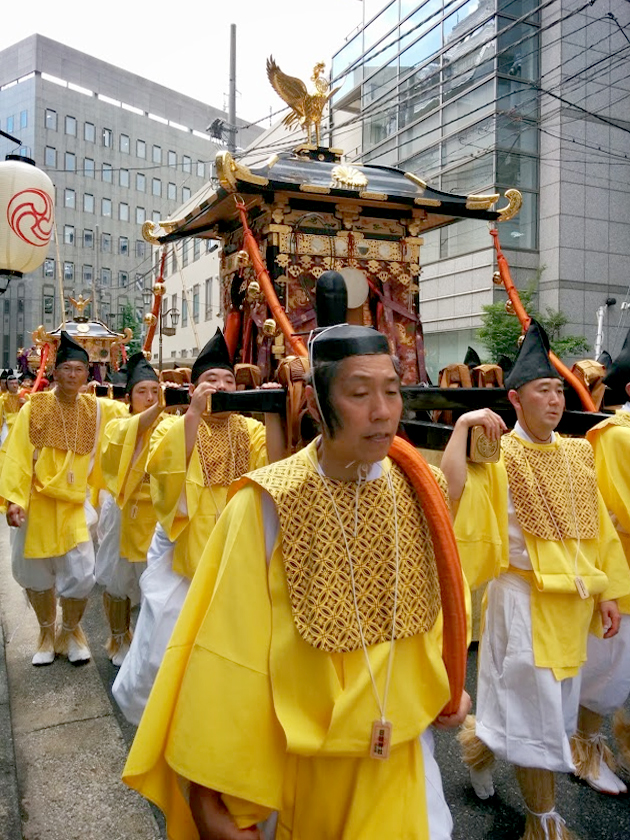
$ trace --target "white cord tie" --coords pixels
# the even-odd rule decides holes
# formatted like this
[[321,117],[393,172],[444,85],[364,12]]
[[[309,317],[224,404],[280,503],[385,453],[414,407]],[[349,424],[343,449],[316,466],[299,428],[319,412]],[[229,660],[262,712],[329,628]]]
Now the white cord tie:
[[[557,838],[562,836],[562,827],[566,825],[565,821],[557,812],[555,808],[550,811],[542,813],[535,812],[528,808],[527,809],[531,815],[537,817],[540,821],[543,832],[546,840],[554,840]],[[551,825],[555,826],[554,837],[551,836],[550,831]]]

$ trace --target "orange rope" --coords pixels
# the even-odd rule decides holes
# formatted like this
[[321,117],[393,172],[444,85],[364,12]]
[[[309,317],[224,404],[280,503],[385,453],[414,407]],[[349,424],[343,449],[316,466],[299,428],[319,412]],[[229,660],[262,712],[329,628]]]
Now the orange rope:
[[294,354],[298,356],[307,357],[308,353],[304,344],[299,336],[294,335],[294,329],[277,296],[271,279],[261,257],[258,245],[247,221],[247,211],[242,199],[235,197],[236,206],[240,216],[243,229],[243,245],[249,256],[255,271],[260,287],[264,294],[271,313],[290,345]]
[[462,569],[448,507],[434,475],[426,461],[413,446],[400,437],[395,436],[388,454],[406,474],[418,496],[427,519],[433,542],[440,586],[443,617],[443,659],[448,675],[451,697],[441,714],[450,715],[458,711],[465,683],[467,658],[467,627],[465,593]]
[[[501,249],[497,228],[489,230],[494,240],[494,245],[497,255],[497,260],[500,276],[515,312],[524,330],[529,327],[531,319],[524,308],[517,290],[513,283],[508,263]],[[586,387],[566,366],[554,353],[550,352],[548,357],[560,375],[574,388],[580,398],[584,411],[593,412],[597,410],[590,393]]]
[[[143,347],[143,352],[151,351],[152,343],[155,333],[159,316],[160,308],[162,301],[162,295],[158,295],[154,293],[154,299],[152,313],[156,319],[156,323],[149,326]],[[159,283],[163,283],[164,272],[167,252],[167,248],[164,248],[160,263],[159,276],[156,282]]]
[[50,350],[50,345],[47,343],[43,345],[41,353],[41,359],[39,369],[34,384],[31,389],[31,393],[36,393],[38,390],[45,373],[46,366]]

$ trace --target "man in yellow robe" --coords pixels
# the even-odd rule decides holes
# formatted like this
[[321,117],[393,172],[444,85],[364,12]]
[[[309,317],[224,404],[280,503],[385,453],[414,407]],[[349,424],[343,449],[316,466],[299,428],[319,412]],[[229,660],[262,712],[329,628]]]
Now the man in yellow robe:
[[12,370],[8,370],[6,380],[7,391],[0,398],[0,444],[4,444],[8,437],[15,423],[18,413],[26,401],[25,397],[19,395],[20,383],[19,376]]
[[159,424],[151,437],[146,470],[150,476],[151,495],[158,523],[148,554],[148,568],[141,581],[142,605],[130,651],[114,683],[113,694],[124,715],[135,724],[139,721],[173,628],[207,541],[225,506],[229,485],[245,473],[267,463],[268,451],[272,460],[283,456],[284,444],[280,421],[277,415],[267,415],[264,423],[232,413],[223,415],[207,413],[208,396],[218,391],[236,391],[236,383],[228,349],[221,331],[217,330],[195,361],[191,374],[192,381],[190,406],[183,417],[168,415]]
[[[90,654],[80,623],[94,580],[94,550],[88,527],[95,521],[95,513],[88,500],[88,486],[103,426],[119,405],[80,392],[87,380],[89,356],[85,350],[62,331],[55,361],[56,391],[33,395],[19,413],[8,443],[0,477],[0,495],[7,500],[7,522],[17,530],[12,543],[12,568],[15,579],[25,589],[40,624],[39,643],[33,659],[34,666],[53,663],[55,652],[66,655],[75,665],[89,660]],[[63,622],[55,634],[56,595],[60,598]]]
[[[591,634],[588,641],[588,659],[583,669],[578,730],[572,742],[574,760],[578,775],[596,790],[613,795],[626,792],[626,785],[613,771],[614,763],[600,731],[603,719],[621,708],[630,694],[630,595],[619,600],[621,619],[619,633],[609,642]],[[613,363],[604,381],[625,402],[615,414],[595,426],[586,434],[594,450],[598,485],[607,508],[611,515],[629,565],[630,556],[630,330],[620,353]],[[630,743],[630,738],[626,737],[621,743]],[[630,757],[626,746],[624,759]],[[618,727],[627,728],[620,721]]]
[[421,503],[401,469],[386,457],[402,413],[400,386],[385,337],[369,328],[342,325],[321,331],[312,344],[313,385],[307,389],[310,410],[323,426],[324,434],[298,454],[249,475],[232,498],[208,542],[135,739],[123,776],[127,783],[156,803],[166,814],[169,838],[176,840],[216,837],[251,840],[263,837],[258,824],[277,811],[276,840],[382,840],[386,838],[448,840],[452,824],[432,750],[431,722],[457,726],[471,705],[465,692],[454,716],[439,718],[450,694],[442,657],[442,615],[434,551]]
[[146,471],[150,438],[160,419],[162,412],[159,399],[160,387],[158,377],[141,351],[128,358],[125,389],[129,406],[129,414],[112,420],[106,426],[100,455],[103,480],[108,491],[102,504],[99,522],[99,546],[96,557],[96,582],[104,587],[104,603],[111,633],[107,646],[109,657],[114,665],[121,666],[128,651],[131,640],[130,621],[131,607],[140,601],[139,580],[147,565],[146,558],[157,521],[150,494],[149,477]]
[[468,430],[481,425],[490,438],[499,439],[506,428],[502,418],[487,409],[467,413],[459,417],[441,463],[453,501],[459,502],[454,526],[464,570],[472,589],[488,581],[483,631],[480,645],[476,719],[468,719],[462,739],[474,789],[482,799],[494,793],[490,768],[493,754],[513,764],[527,809],[525,839],[569,837],[563,821],[555,810],[554,773],[574,771],[569,740],[576,728],[579,699],[579,671],[586,659],[587,635],[597,606],[606,639],[616,634],[620,619],[616,599],[630,594],[630,576],[620,543],[597,488],[593,453],[588,441],[562,438],[554,432],[564,410],[563,382],[548,358],[548,339],[540,325],[532,321],[505,386],[519,420],[513,432],[501,438],[501,461],[488,464],[466,464]]

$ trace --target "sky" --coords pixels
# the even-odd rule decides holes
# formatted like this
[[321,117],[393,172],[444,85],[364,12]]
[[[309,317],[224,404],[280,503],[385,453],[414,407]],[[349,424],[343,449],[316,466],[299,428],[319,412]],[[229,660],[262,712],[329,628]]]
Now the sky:
[[252,122],[267,117],[261,127],[269,127],[269,110],[278,110],[284,105],[266,80],[265,59],[271,54],[284,72],[302,78],[310,89],[312,69],[317,61],[324,60],[329,73],[331,57],[363,20],[363,0],[318,0],[315,4],[300,0],[210,0],[204,3],[126,0],[112,0],[99,4],[86,4],[84,0],[30,0],[27,14],[4,14],[0,31],[0,50],[36,32],[221,109],[228,106],[230,23],[237,25],[237,115]]

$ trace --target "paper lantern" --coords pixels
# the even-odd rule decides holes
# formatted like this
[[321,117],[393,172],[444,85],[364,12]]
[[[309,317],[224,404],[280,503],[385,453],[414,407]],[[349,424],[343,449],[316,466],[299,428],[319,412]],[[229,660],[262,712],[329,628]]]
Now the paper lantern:
[[53,228],[54,210],[54,187],[50,178],[30,159],[10,154],[4,162],[0,162],[0,292],[5,291],[10,279],[35,270],[42,264],[46,256]]

